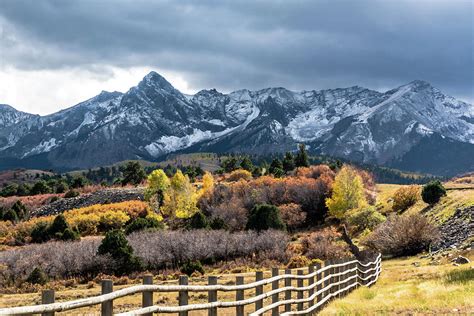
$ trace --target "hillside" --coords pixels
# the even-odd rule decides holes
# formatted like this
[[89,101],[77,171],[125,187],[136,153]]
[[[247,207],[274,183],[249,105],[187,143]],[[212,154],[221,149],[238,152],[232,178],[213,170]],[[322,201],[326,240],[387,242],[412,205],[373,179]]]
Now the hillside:
[[256,91],[240,90],[225,94],[214,90],[203,90],[192,96],[184,95],[156,72],[150,72],[140,83],[125,93],[104,91],[98,95],[65,110],[43,117],[19,112],[8,106],[0,106],[0,169],[10,169],[18,167],[64,170],[83,169],[113,164],[125,160],[159,161],[171,153],[213,152],[218,153],[238,152],[259,155],[268,155],[296,150],[298,143],[305,143],[312,153],[344,158],[361,163],[373,163],[410,171],[449,176],[473,170],[474,136],[474,106],[444,94],[426,81],[417,80],[382,93],[357,86],[344,88],[295,92],[284,88],[268,88]]

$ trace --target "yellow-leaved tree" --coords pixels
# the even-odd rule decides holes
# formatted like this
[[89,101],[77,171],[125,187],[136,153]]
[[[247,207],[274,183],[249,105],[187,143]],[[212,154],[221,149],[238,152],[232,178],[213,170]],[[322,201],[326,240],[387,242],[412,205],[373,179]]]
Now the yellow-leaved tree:
[[165,194],[170,186],[170,181],[165,172],[161,169],[154,170],[148,177],[147,186],[145,193],[145,199],[148,201],[155,211],[159,212],[162,206],[163,206]]
[[200,197],[207,193],[212,191],[214,187],[214,178],[211,173],[210,173],[206,171],[203,176],[202,179],[202,186],[198,193],[199,198]]
[[339,219],[343,219],[346,214],[346,212],[360,207],[367,203],[365,197],[364,185],[361,177],[354,168],[344,165],[336,176],[333,186],[332,196],[326,199],[326,205],[329,210],[329,214]]
[[170,180],[170,185],[164,195],[163,205],[161,206],[161,210],[164,215],[169,217],[188,218],[192,216],[198,209],[196,204],[197,204],[198,195],[194,186],[192,185],[188,176],[183,174],[180,169],[174,175]]

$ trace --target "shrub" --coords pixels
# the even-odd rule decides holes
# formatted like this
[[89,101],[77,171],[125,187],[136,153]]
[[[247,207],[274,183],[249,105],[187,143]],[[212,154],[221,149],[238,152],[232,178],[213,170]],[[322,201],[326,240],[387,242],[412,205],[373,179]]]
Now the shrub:
[[95,235],[98,233],[98,228],[100,220],[99,216],[96,214],[82,214],[71,216],[66,212],[67,217],[71,227],[82,235],[84,236]]
[[288,241],[288,237],[286,233],[278,231],[270,230],[259,233],[250,231],[231,233],[227,231],[219,230],[169,231],[150,232],[146,231],[131,234],[128,238],[137,255],[143,260],[149,269],[160,269],[166,267],[172,267],[176,268],[189,261],[198,261],[202,262],[212,260],[216,261],[225,260],[231,260],[244,257],[259,262],[266,260],[277,260],[282,263],[287,261],[286,249]]
[[414,255],[424,250],[427,250],[430,245],[438,240],[439,236],[437,228],[431,224],[426,218],[418,214],[411,215],[394,215],[388,218],[386,222],[377,227],[374,232],[364,239],[363,244],[368,247],[386,255],[399,256],[407,256]]
[[185,274],[189,276],[191,276],[194,272],[198,272],[204,275],[206,273],[205,272],[200,261],[189,261],[187,262],[186,262],[180,266],[180,271]]
[[29,274],[29,275],[26,280],[27,283],[34,284],[44,285],[47,283],[48,279],[47,275],[44,272],[44,271],[37,267]]
[[306,219],[307,213],[303,212],[301,206],[297,204],[293,203],[287,203],[289,204],[285,204],[278,206],[279,211],[280,209],[281,217],[287,228],[291,230],[299,227],[303,224]]
[[106,211],[106,212],[99,216],[99,230],[102,231],[106,232],[110,230],[123,228],[122,227],[131,219],[128,215],[121,211]]
[[98,255],[110,255],[113,260],[114,260],[114,264],[111,268],[114,273],[118,275],[121,275],[136,271],[142,270],[142,263],[140,259],[134,255],[133,249],[129,244],[122,230],[112,230],[107,232],[98,249]]
[[233,171],[228,175],[227,180],[227,181],[234,182],[241,180],[245,180],[247,181],[252,179],[252,173],[249,171],[242,169],[238,169]]
[[394,193],[393,200],[393,204],[392,209],[396,212],[403,212],[412,206],[416,204],[420,196],[419,187],[415,185],[408,186],[404,186],[400,188]]
[[18,215],[17,214],[14,210],[10,209],[8,209],[4,211],[2,215],[2,220],[7,221],[11,221],[9,222],[15,223],[19,221]]
[[21,201],[22,200],[17,200],[11,207],[11,208],[17,215],[19,220],[27,220],[29,217],[29,212],[27,208]]
[[159,229],[163,228],[163,225],[156,218],[150,217],[146,217],[148,218],[137,218],[131,221],[125,228],[125,233],[128,235],[134,232],[143,230],[148,229]]
[[273,205],[263,204],[255,205],[250,212],[246,228],[252,230],[260,231],[270,229],[285,230],[285,225],[281,218],[280,213],[277,207]]
[[81,194],[77,191],[73,190],[70,190],[65,193],[64,198],[74,198],[79,196]]
[[430,182],[429,183],[424,186],[423,185],[422,193],[422,197],[423,201],[431,205],[438,203],[441,198],[441,197],[446,195],[446,191],[445,189],[439,180],[434,181]]
[[35,243],[42,243],[47,241],[51,239],[50,235],[50,231],[48,223],[44,222],[40,222],[36,224],[31,232],[30,237],[31,237],[31,241]]
[[220,218],[216,217],[212,219],[209,224],[209,227],[214,230],[219,230],[228,229],[228,227],[224,221]]
[[372,230],[380,224],[385,221],[385,217],[377,211],[375,207],[371,206],[365,206],[351,212],[347,219],[348,224],[354,228],[356,232],[362,232],[366,230]]
[[301,255],[299,255],[291,257],[287,265],[287,268],[290,269],[307,267],[311,264],[311,260],[305,256]]
[[209,227],[209,224],[205,215],[201,212],[196,212],[189,220],[188,227],[191,229],[204,229]]
[[337,258],[341,258],[350,255],[346,244],[339,243],[338,240],[340,235],[335,229],[327,228],[322,230],[312,233],[307,237],[302,240],[303,248],[303,254],[310,259],[316,259],[325,260]]
[[66,228],[62,234],[61,233],[60,239],[64,241],[75,241],[80,239],[80,235],[76,232],[71,229],[72,228]]

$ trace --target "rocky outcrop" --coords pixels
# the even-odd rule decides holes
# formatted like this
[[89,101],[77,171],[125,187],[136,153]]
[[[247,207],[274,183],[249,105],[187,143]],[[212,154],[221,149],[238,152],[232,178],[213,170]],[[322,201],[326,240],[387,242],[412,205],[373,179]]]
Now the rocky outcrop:
[[452,216],[439,227],[441,235],[441,239],[439,244],[439,248],[453,248],[462,246],[466,241],[470,240],[474,240],[474,206],[465,208],[457,209],[453,216]]
[[111,189],[106,189],[87,194],[84,194],[74,198],[64,198],[42,207],[32,212],[32,216],[42,216],[58,214],[68,210],[99,204],[107,204],[135,200],[144,200],[144,188],[113,188]]

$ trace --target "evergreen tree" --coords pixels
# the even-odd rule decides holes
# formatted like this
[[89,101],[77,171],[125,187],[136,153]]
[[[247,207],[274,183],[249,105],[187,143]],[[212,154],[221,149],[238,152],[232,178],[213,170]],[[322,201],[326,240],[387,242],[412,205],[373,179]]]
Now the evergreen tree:
[[441,198],[441,197],[446,195],[446,190],[442,184],[439,180],[435,180],[437,181],[432,181],[425,185],[422,190],[422,197],[423,201],[431,205],[438,203]]
[[58,214],[55,218],[49,229],[49,234],[54,238],[56,238],[61,239],[62,235],[66,229],[70,228],[63,214]]
[[286,152],[282,163],[283,169],[285,172],[289,172],[295,169],[295,163],[293,154],[290,152]]
[[281,218],[279,210],[276,206],[267,204],[256,204],[251,210],[248,218],[247,229],[259,231],[271,229],[285,230],[285,225]]
[[295,166],[298,167],[308,167],[309,165],[309,160],[305,144],[301,143],[300,145],[299,143],[299,150],[295,158]]
[[135,271],[139,271],[143,269],[143,265],[140,259],[133,254],[133,248],[129,244],[122,230],[112,230],[107,232],[101,244],[98,249],[98,255],[110,255],[114,261],[114,265],[111,268],[115,274],[120,275],[127,274]]
[[209,227],[209,225],[206,216],[201,212],[197,212],[190,218],[188,227],[191,229],[205,229]]
[[130,161],[122,169],[123,174],[122,185],[132,184],[133,185],[137,185],[139,184],[145,179],[146,175],[144,170],[140,163],[135,161]]
[[240,167],[245,170],[252,172],[254,167],[252,162],[248,156],[245,156],[242,160],[240,164]]
[[19,220],[25,220],[29,218],[29,212],[25,205],[19,200],[18,200],[12,205],[11,209],[17,214]]
[[71,183],[71,187],[75,189],[84,187],[87,183],[87,181],[85,177],[83,176],[77,176],[73,178],[72,177]]
[[279,177],[283,176],[284,172],[282,163],[279,158],[274,158],[276,159],[273,159],[269,168],[269,172],[275,176],[275,177]]
[[229,173],[239,168],[238,163],[238,162],[236,158],[232,156],[227,158],[222,161],[221,166],[224,171],[224,172]]
[[32,195],[45,194],[50,193],[51,189],[44,180],[38,180],[33,186],[30,192]]

